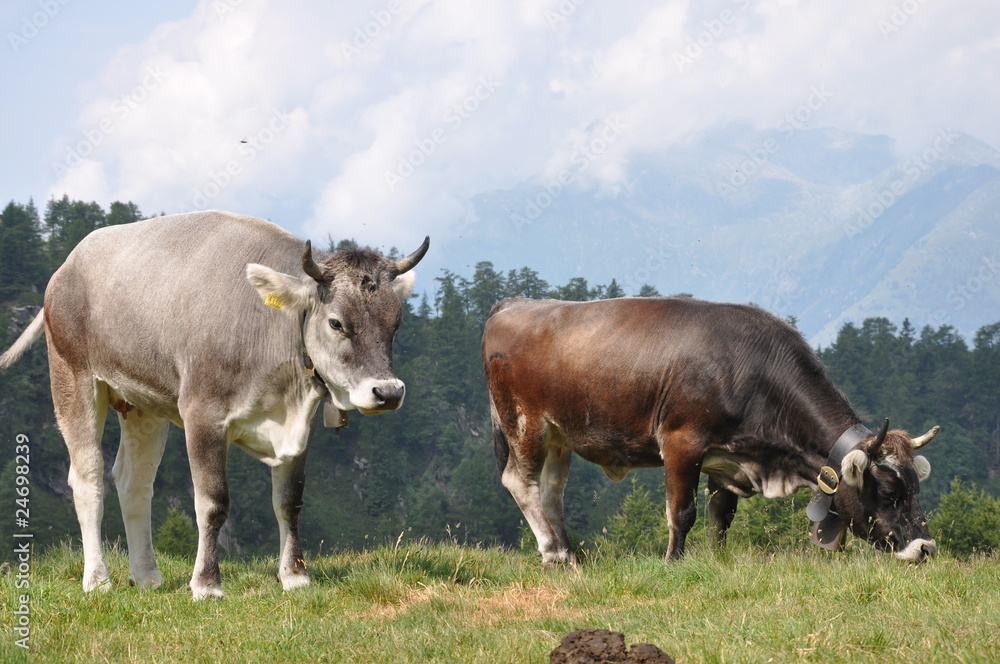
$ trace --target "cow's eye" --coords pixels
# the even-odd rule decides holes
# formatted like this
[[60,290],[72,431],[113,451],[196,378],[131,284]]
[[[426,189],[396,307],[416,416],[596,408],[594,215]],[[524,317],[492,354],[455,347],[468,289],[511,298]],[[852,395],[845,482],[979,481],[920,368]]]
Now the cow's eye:
[[345,332],[341,321],[335,318],[332,318],[328,320],[331,328],[339,332]]
[[885,500],[889,502],[896,502],[898,498],[898,493],[895,489],[891,487],[886,487],[884,486],[879,488],[879,493],[881,497]]

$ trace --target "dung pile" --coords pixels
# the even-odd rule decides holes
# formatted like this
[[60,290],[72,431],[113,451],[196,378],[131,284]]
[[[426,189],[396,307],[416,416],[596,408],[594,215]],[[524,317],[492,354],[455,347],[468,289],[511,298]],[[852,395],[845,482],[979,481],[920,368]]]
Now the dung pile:
[[573,632],[564,637],[560,645],[550,653],[550,664],[627,664],[631,663],[660,664],[674,664],[674,660],[653,644],[634,644],[630,650],[626,649],[625,638],[622,633],[599,629],[582,629]]

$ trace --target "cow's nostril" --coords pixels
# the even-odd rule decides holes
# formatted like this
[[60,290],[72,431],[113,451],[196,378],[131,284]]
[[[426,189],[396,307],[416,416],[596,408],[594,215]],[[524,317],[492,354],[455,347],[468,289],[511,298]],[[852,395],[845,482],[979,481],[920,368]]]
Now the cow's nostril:
[[403,387],[393,387],[377,386],[372,389],[374,395],[378,401],[378,405],[390,408],[397,408],[401,401],[404,393]]

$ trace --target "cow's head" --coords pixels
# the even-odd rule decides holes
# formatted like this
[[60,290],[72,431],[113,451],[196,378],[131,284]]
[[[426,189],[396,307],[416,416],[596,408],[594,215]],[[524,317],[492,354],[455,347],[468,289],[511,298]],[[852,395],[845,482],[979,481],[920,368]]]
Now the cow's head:
[[409,271],[422,259],[429,246],[429,237],[415,252],[399,260],[387,259],[368,249],[338,251],[317,263],[312,256],[311,245],[307,240],[302,258],[303,277],[285,274],[258,264],[247,265],[247,276],[268,305],[304,313],[302,334],[305,352],[320,377],[329,388],[334,405],[341,410],[359,409],[362,413],[372,414],[400,408],[405,392],[404,384],[394,374],[392,360],[392,344],[401,319],[401,299],[407,297],[413,285],[413,273]]
[[939,427],[935,427],[920,437],[912,438],[907,432],[900,430],[887,431],[887,425],[877,434],[870,437],[845,456],[842,463],[841,474],[845,487],[836,493],[835,501],[841,518],[849,526],[856,536],[865,538],[877,548],[893,551],[898,558],[913,562],[924,561],[937,550],[927,528],[925,515],[919,503],[919,481],[930,475],[930,463],[922,456],[913,456],[913,451],[925,445],[937,434]]

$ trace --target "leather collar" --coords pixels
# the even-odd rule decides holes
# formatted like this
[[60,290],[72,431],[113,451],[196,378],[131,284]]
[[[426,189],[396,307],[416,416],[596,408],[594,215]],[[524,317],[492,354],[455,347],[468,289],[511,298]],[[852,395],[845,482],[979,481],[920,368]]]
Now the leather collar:
[[846,526],[835,511],[831,510],[834,495],[840,487],[841,481],[840,470],[844,457],[860,443],[873,433],[862,424],[856,424],[841,434],[831,450],[826,463],[820,470],[817,477],[818,488],[806,509],[807,515],[814,524],[810,539],[816,545],[831,550],[838,550],[842,548]]

